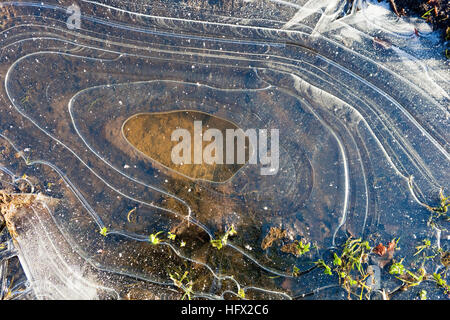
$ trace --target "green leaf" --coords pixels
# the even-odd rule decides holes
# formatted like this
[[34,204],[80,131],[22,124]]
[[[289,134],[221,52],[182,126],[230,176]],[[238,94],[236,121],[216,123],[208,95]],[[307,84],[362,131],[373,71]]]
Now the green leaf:
[[342,262],[341,257],[340,259],[336,253],[334,253],[334,257],[333,264],[336,266],[341,266],[342,264]]
[[297,255],[301,256],[302,255],[310,251],[309,248],[310,250],[311,243],[309,242],[305,244],[304,245],[303,241],[298,241],[297,244],[296,248],[297,250]]
[[423,300],[427,300],[427,291],[425,290],[421,290],[420,293],[420,299]]
[[315,262],[318,266],[323,268],[324,270],[324,274],[331,275],[332,275],[332,273],[331,268],[323,261],[325,260],[320,259],[316,262]]
[[161,231],[160,231],[155,234],[151,234],[149,237],[149,242],[154,245],[156,245],[160,243],[161,241],[158,237],[159,234],[163,232]]
[[212,240],[210,241],[212,246],[218,249],[219,251],[223,246],[223,244],[221,239],[217,239],[219,240]]
[[390,268],[389,273],[393,275],[403,275],[406,271],[406,270],[402,263],[400,262],[396,263],[393,263]]
[[446,281],[442,279],[441,274],[435,273],[433,275],[433,279],[436,281],[439,286],[444,286],[446,285]]
[[100,234],[106,237],[108,230],[106,227],[104,227],[100,230]]
[[168,232],[168,239],[173,240],[175,240],[176,236],[176,235],[170,232]]
[[347,277],[348,281],[351,286],[356,286],[358,282],[350,277]]

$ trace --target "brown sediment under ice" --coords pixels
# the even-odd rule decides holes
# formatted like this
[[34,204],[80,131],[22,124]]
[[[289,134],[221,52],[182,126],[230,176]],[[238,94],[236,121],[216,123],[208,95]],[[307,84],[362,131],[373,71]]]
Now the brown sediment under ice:
[[[239,143],[235,143],[233,148],[235,160],[232,164],[226,164],[226,129],[239,130],[238,126],[230,121],[203,112],[187,110],[181,111],[176,111],[157,113],[141,113],[132,116],[125,121],[122,128],[123,135],[128,142],[135,148],[148,157],[168,168],[173,170],[182,175],[195,180],[204,180],[214,182],[225,182],[235,175],[244,164],[239,164],[236,158],[239,151],[237,148]],[[218,129],[222,134],[223,154],[221,163],[206,164],[203,156],[207,146],[215,141],[213,137],[210,141],[201,141],[201,163],[194,163],[194,153],[195,149],[194,132],[194,121],[201,121],[201,127],[202,133],[201,140],[203,140],[203,134],[209,129]],[[172,133],[178,129],[184,129],[189,132],[191,141],[189,141],[191,153],[189,162],[177,164],[172,160],[172,152],[177,145],[183,141],[179,140],[171,141]],[[250,150],[249,140],[246,136],[245,141],[245,161],[247,161]]]

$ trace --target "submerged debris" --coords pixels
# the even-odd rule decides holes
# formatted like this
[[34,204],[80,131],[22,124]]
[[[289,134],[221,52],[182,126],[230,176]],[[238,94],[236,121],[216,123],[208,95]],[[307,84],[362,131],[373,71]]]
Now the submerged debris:
[[14,239],[17,235],[14,223],[13,224],[14,217],[18,210],[18,209],[30,207],[33,204],[45,200],[45,203],[52,206],[56,204],[58,200],[51,198],[45,196],[41,194],[11,194],[0,189],[0,212],[2,219],[2,224],[4,221],[9,232]]
[[284,238],[286,238],[287,234],[286,230],[282,230],[281,228],[276,227],[272,227],[269,231],[269,232],[263,240],[261,244],[261,249],[265,250],[269,248],[273,245],[273,243]]
[[450,251],[446,251],[441,254],[441,262],[447,269],[450,265]]
[[383,268],[393,259],[396,246],[396,241],[392,240],[388,245],[387,247],[385,246],[381,243],[372,250],[372,252],[378,255],[380,257],[373,258],[376,262],[379,267]]
[[282,252],[289,253],[293,254],[297,256],[301,256],[309,251],[311,244],[312,243],[301,240],[300,241],[296,241],[283,246],[281,249]]

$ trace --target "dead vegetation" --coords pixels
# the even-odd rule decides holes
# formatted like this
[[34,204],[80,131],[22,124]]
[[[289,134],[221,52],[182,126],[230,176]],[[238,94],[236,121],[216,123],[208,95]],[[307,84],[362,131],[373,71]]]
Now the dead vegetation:
[[[448,1],[440,0],[387,0],[395,14],[400,17],[403,16],[410,16],[417,15],[432,25],[434,29],[441,29],[445,32],[450,28],[449,23],[450,5]],[[382,0],[377,0],[380,2]]]
[[261,244],[261,249],[265,250],[269,248],[273,245],[273,243],[286,237],[287,235],[286,231],[276,227],[272,227],[269,231],[270,232],[266,235]]
[[9,232],[12,237],[15,238],[17,237],[17,233],[14,222],[14,218],[19,209],[23,208],[27,208],[31,207],[34,203],[39,202],[37,203],[44,202],[48,204],[54,204],[57,200],[45,196],[41,194],[16,194],[7,192],[4,190],[0,190],[0,213]]

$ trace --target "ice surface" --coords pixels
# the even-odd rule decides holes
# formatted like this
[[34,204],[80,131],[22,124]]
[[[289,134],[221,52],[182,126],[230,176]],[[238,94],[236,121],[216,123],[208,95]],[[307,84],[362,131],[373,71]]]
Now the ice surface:
[[[173,281],[174,274],[188,272],[193,284],[192,297],[231,298],[243,288],[248,298],[291,298],[314,291],[314,297],[337,297],[341,295],[316,269],[296,279],[291,273],[293,264],[304,270],[310,269],[312,256],[299,257],[283,252],[276,246],[263,250],[261,243],[271,227],[280,227],[288,232],[284,244],[303,238],[316,244],[321,255],[346,236],[413,239],[431,235],[440,246],[448,246],[445,233],[428,234],[426,209],[420,204],[435,202],[440,188],[449,189],[449,96],[448,67],[439,38],[423,20],[397,17],[383,3],[357,0],[350,8],[345,0],[312,1],[219,1],[220,5],[211,5],[206,1],[80,1],[81,28],[68,28],[70,13],[60,2],[2,2],[0,9],[9,19],[2,23],[1,38],[0,166],[3,170],[2,187],[17,186],[26,173],[32,204],[9,210],[8,223],[17,230],[13,251],[17,255],[28,280],[25,287],[37,298],[68,298],[91,299],[118,298],[180,298],[183,293]],[[274,176],[262,176],[258,166],[245,165],[228,181],[220,183],[190,179],[140,154],[122,135],[122,125],[134,114],[194,109],[229,121],[244,129],[280,129],[280,171]],[[210,240],[224,233],[231,224],[238,231],[221,251],[211,246]],[[148,244],[149,235],[162,231],[160,245]],[[403,251],[413,251],[415,242],[406,240]],[[174,241],[167,238],[167,231],[177,235]]]

